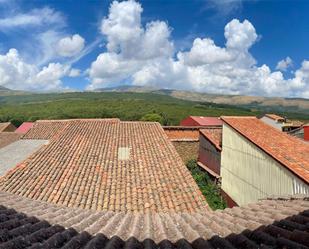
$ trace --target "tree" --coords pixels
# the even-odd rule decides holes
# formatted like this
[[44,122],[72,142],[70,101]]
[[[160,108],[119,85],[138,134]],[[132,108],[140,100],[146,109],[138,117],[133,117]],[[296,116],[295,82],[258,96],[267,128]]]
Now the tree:
[[143,116],[140,120],[140,121],[144,121],[159,122],[161,124],[163,124],[163,117],[156,113],[149,113],[151,114],[147,114]]

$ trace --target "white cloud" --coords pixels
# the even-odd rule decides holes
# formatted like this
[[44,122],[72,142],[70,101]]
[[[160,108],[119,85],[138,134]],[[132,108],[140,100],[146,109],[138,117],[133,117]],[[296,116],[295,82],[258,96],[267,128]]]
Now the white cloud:
[[69,74],[70,70],[70,66],[59,64],[61,63],[51,63],[41,69],[35,65],[26,63],[20,56],[16,49],[11,49],[5,54],[0,56],[0,85],[8,88],[22,90],[58,90],[63,88],[61,78]]
[[223,62],[230,61],[234,59],[234,55],[233,54],[228,52],[225,48],[221,48],[215,45],[213,40],[212,40],[208,38],[203,39],[199,38],[196,38],[193,43],[191,50],[188,52],[180,53],[179,56],[181,56],[185,63],[191,66],[200,66],[198,65],[217,63]]
[[204,9],[209,10],[207,9],[212,9],[216,11],[217,13],[218,14],[222,16],[227,16],[241,9],[243,0],[206,0],[204,5]]
[[107,83],[113,83],[125,80],[130,77],[136,72],[144,66],[154,63],[162,58],[168,59],[173,55],[174,45],[169,39],[171,30],[165,22],[159,21],[154,21],[146,24],[145,29],[141,24],[141,16],[142,8],[140,4],[134,1],[119,2],[114,1],[111,5],[108,17],[103,19],[101,27],[102,34],[106,35],[107,41],[107,52],[100,54],[92,64],[89,73],[93,83],[87,87],[91,90]]
[[77,77],[81,75],[81,71],[78,69],[72,68],[74,69],[71,69],[68,75],[70,77]]
[[286,57],[286,58],[282,60],[277,63],[276,69],[282,71],[286,71],[287,69],[293,65],[293,62],[291,58],[290,57]]
[[89,74],[91,82],[87,88],[92,89],[129,81],[136,85],[150,85],[165,88],[187,89],[215,93],[246,94],[253,95],[301,97],[308,97],[309,87],[309,79],[308,75],[309,61],[304,61],[301,68],[295,72],[295,77],[286,80],[280,71],[273,71],[266,65],[258,66],[256,61],[249,51],[259,38],[253,25],[247,20],[241,21],[234,19],[225,25],[224,34],[227,43],[223,47],[217,46],[212,39],[205,37],[197,37],[188,51],[176,52],[170,36],[171,29],[166,22],[160,21],[149,22],[143,27],[141,23],[141,14],[143,10],[140,4],[134,0],[120,2],[114,1],[111,5],[108,16],[102,20],[101,30],[107,41],[106,52],[100,54],[90,67]]
[[57,51],[59,55],[66,57],[71,57],[81,52],[85,45],[85,41],[83,37],[82,38],[79,34],[75,34],[71,37],[65,37],[59,40],[57,44]]
[[234,49],[242,51],[247,51],[254,43],[257,39],[257,35],[254,27],[248,20],[244,20],[241,24],[240,20],[234,19],[226,25],[224,35],[227,41],[226,43],[226,47],[232,49]]
[[9,29],[23,28],[31,26],[41,26],[52,25],[57,24],[57,25],[61,24],[61,26],[64,22],[64,18],[63,15],[59,12],[57,12],[52,9],[48,7],[43,8],[39,9],[34,9],[29,12],[25,13],[16,13],[18,14],[12,16],[10,15],[1,19],[0,20],[0,27],[2,30]]

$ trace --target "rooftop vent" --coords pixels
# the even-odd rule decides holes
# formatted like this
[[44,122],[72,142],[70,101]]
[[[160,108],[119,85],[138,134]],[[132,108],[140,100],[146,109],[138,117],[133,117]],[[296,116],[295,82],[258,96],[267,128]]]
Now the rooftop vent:
[[119,147],[118,150],[118,160],[129,160],[130,158],[130,148],[128,147]]

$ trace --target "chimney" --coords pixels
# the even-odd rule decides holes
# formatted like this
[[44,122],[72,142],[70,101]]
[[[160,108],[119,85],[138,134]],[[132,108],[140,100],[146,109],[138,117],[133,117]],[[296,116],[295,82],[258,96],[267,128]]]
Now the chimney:
[[304,139],[305,141],[309,141],[309,124],[305,124],[303,127],[304,131]]

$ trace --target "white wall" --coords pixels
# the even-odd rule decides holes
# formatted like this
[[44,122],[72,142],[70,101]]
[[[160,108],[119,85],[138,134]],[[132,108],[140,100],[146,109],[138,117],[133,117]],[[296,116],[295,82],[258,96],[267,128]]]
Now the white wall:
[[223,128],[223,135],[221,161],[222,188],[238,205],[242,205],[256,201],[261,198],[272,195],[283,195],[301,193],[309,194],[309,185],[303,181],[252,143],[230,127],[224,123]]

